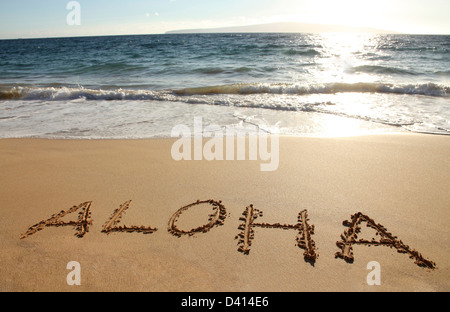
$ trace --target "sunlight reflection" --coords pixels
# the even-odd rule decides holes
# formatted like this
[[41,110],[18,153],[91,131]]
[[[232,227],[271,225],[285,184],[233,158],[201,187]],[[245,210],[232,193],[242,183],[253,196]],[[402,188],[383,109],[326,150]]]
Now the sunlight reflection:
[[[379,76],[363,72],[358,69],[367,65],[367,59],[376,51],[379,44],[379,36],[373,34],[351,33],[322,33],[324,34],[313,35],[308,38],[311,45],[320,50],[320,56],[314,60],[318,65],[310,70],[314,81],[319,84],[336,83],[342,83],[341,92],[325,94],[313,94],[303,97],[303,101],[310,103],[325,103],[317,109],[325,113],[335,115],[331,117],[325,115],[318,119],[316,126],[325,137],[357,136],[372,133],[374,129],[368,129],[364,116],[373,116],[373,108],[379,106],[373,101],[379,101],[378,97],[373,97],[364,88],[364,83],[373,83],[379,80]],[[343,86],[347,85],[352,92],[345,92]],[[354,92],[361,87],[361,92]],[[351,119],[353,115],[357,119]],[[345,116],[345,119],[338,116]]]
[[356,73],[354,69],[359,66],[363,65],[362,56],[367,55],[373,48],[377,36],[372,34],[348,33],[324,33],[312,38],[315,41],[314,44],[321,47],[321,52],[323,57],[318,61],[319,65],[316,72],[312,73],[315,75],[315,80],[323,82],[343,82],[347,83],[366,82],[373,82],[377,79],[370,74],[360,73]]

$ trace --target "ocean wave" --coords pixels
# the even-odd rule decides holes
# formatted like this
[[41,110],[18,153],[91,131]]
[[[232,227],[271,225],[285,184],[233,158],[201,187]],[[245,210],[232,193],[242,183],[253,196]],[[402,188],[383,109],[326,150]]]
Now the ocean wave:
[[0,100],[58,100],[58,101],[79,99],[92,100],[137,100],[174,101],[189,102],[189,96],[222,95],[243,95],[266,94],[300,95],[323,94],[350,93],[370,93],[416,95],[439,97],[450,97],[450,86],[446,85],[433,83],[419,84],[404,84],[400,85],[377,83],[328,83],[326,84],[303,85],[297,84],[236,84],[217,86],[211,86],[195,88],[188,88],[176,90],[157,90],[153,91],[145,90],[125,90],[120,88],[113,90],[108,90],[86,89],[82,87],[73,88],[65,87],[20,87],[15,86],[10,88],[3,86],[0,90]]
[[194,70],[193,71],[197,73],[212,75],[216,74],[220,74],[226,71],[225,70],[225,69],[218,67],[208,67],[204,68],[198,68]]
[[296,55],[305,56],[317,56],[322,54],[318,51],[313,49],[304,50],[300,50],[290,49],[286,51],[285,50],[284,54],[290,56],[298,56]]
[[445,97],[450,96],[450,86],[432,83],[418,84],[404,84],[400,85],[379,83],[328,83],[326,84],[307,85],[293,84],[237,84],[217,86],[212,86],[196,88],[189,88],[173,91],[178,95],[197,95],[220,94],[238,94],[242,95],[257,94],[289,94],[298,95],[321,94],[330,94],[347,92],[348,93],[381,93],[430,96]]
[[[252,71],[253,69],[249,67],[243,66],[242,67],[234,68],[229,68],[213,67],[197,68],[192,70],[192,72],[197,73],[209,75],[223,74],[226,73],[248,73]],[[186,72],[190,74],[191,71]]]
[[433,74],[440,76],[450,76],[450,70],[446,70],[448,71],[437,71]]
[[[331,84],[302,86],[293,84],[249,84],[217,86],[179,90],[124,90],[120,89],[108,90],[87,89],[80,87],[8,87],[0,84],[0,101],[8,102],[18,100],[20,105],[14,108],[19,109],[23,106],[22,102],[31,101],[34,108],[41,104],[47,106],[48,102],[55,101],[56,108],[64,103],[73,106],[83,105],[87,101],[128,101],[139,106],[153,105],[157,102],[174,102],[189,104],[270,110],[273,111],[318,113],[362,120],[370,122],[403,128],[410,131],[450,135],[450,130],[442,120],[434,118],[431,122],[426,120],[429,116],[414,112],[403,114],[396,111],[374,112],[347,110],[344,104],[329,97],[302,97],[302,95],[317,94],[332,94],[340,92],[371,92],[413,95],[419,94],[423,95],[449,97],[450,86],[436,84],[398,85],[363,83],[354,84],[335,83]],[[11,119],[22,118],[11,113],[0,117],[0,122],[4,123]],[[447,98],[441,98],[437,101],[447,101]]]
[[15,87],[5,90],[0,90],[0,100],[32,100],[55,101],[63,101],[80,99],[89,100],[161,100],[161,98],[166,92],[162,91],[156,92],[140,90],[123,90],[119,89],[113,90],[100,90],[80,88],[56,87],[34,88],[36,87]]
[[348,71],[352,73],[367,73],[384,74],[388,74],[407,75],[417,75],[421,74],[410,70],[392,67],[388,67],[376,65],[362,65],[364,66],[360,66],[354,67],[349,70]]

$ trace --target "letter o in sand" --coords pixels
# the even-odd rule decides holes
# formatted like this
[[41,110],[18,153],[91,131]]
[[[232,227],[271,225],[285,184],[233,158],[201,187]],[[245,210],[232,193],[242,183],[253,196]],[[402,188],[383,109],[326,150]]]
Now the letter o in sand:
[[[196,233],[205,233],[215,226],[223,225],[224,221],[226,217],[226,210],[224,206],[221,201],[209,200],[201,201],[199,200],[196,202],[188,205],[181,208],[176,212],[174,213],[169,221],[168,227],[168,231],[175,236],[180,237],[184,235],[192,236]],[[176,223],[181,214],[185,211],[194,206],[200,205],[201,204],[210,204],[213,208],[214,213],[209,216],[209,223],[199,227],[187,231],[181,230],[177,227]]]

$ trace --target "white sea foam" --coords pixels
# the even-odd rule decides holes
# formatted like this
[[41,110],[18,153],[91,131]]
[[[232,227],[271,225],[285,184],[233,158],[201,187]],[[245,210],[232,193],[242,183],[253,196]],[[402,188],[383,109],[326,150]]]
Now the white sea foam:
[[[274,119],[273,123],[284,120],[286,125],[282,130],[282,134],[302,135],[306,133],[323,133],[323,125],[317,125],[317,115],[324,115],[367,122],[381,126],[390,126],[395,131],[402,130],[440,134],[450,134],[450,112],[445,108],[449,101],[448,86],[434,84],[414,85],[349,84],[340,83],[317,86],[254,84],[231,85],[179,90],[101,90],[78,88],[60,88],[50,87],[44,88],[16,87],[1,91],[4,98],[0,103],[6,109],[0,112],[0,127],[2,137],[25,136],[21,131],[23,127],[33,129],[45,124],[46,130],[36,131],[35,135],[52,137],[117,138],[168,136],[172,125],[178,123],[186,123],[194,111],[201,115],[207,114],[208,110],[215,110],[211,122],[225,126],[245,122],[250,124],[248,119],[236,118],[233,110],[257,110],[256,115],[265,115],[280,116],[279,120]],[[309,121],[302,120],[302,126],[296,123],[300,113],[312,113],[316,118]],[[53,120],[54,129],[48,120]],[[74,125],[67,128],[66,124]]]
[[128,90],[124,89],[108,90],[79,88],[59,87],[61,88],[49,87],[40,88],[36,87],[17,87],[3,88],[0,92],[0,100],[45,100],[49,101],[53,100],[58,101],[78,99],[95,100],[125,100],[184,101],[188,102],[192,99],[187,96],[204,95],[231,95],[277,94],[296,95],[327,94],[346,93],[377,93],[434,96],[435,97],[450,97],[450,86],[446,85],[433,83],[417,84],[402,84],[364,83],[328,83],[326,84],[315,84],[311,85],[295,84],[236,84],[216,86],[211,86],[173,90],[159,90],[155,91],[143,90]]

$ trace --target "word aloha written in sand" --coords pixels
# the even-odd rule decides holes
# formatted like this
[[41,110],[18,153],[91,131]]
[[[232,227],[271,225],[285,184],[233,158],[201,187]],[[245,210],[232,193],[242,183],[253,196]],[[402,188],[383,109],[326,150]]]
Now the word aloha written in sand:
[[[29,228],[26,233],[21,235],[20,239],[26,238],[47,227],[74,226],[76,230],[75,237],[82,238],[89,231],[89,227],[92,223],[90,209],[92,202],[87,202],[73,207],[66,211],[63,210],[56,214],[54,214],[48,219],[40,222],[30,227]],[[81,209],[78,216],[78,221],[63,222],[58,220],[67,215],[77,211]]]
[[298,223],[294,225],[277,223],[273,224],[263,223],[253,223],[257,218],[263,216],[262,211],[254,208],[252,204],[243,212],[243,216],[239,220],[243,222],[238,228],[243,231],[234,238],[239,239],[239,246],[238,251],[248,255],[250,251],[251,242],[254,237],[253,227],[268,228],[275,228],[287,230],[293,229],[298,231],[299,233],[296,240],[298,247],[305,250],[303,255],[305,260],[314,264],[318,256],[316,252],[315,243],[310,236],[314,234],[314,225],[310,226],[308,225],[307,210],[301,211],[298,216]]
[[[341,240],[336,243],[340,251],[335,254],[335,258],[340,258],[349,263],[354,263],[353,245],[372,246],[385,246],[396,249],[400,253],[408,254],[418,266],[432,269],[436,269],[436,264],[432,261],[425,258],[419,253],[388,232],[385,227],[377,223],[368,216],[359,212],[351,216],[351,221],[344,221],[343,225],[349,228],[341,236]],[[288,230],[296,230],[298,234],[296,240],[298,247],[304,250],[303,256],[305,261],[314,264],[318,257],[316,245],[312,237],[314,233],[314,225],[310,225],[307,210],[300,211],[297,224],[263,223],[255,223],[256,219],[263,216],[263,212],[250,205],[245,210],[240,219],[241,223],[238,228],[241,232],[234,238],[238,240],[238,251],[248,256],[255,235],[254,228],[270,228]],[[223,225],[227,216],[226,209],[222,202],[209,199],[204,201],[198,200],[177,210],[170,219],[168,225],[168,232],[177,237],[190,236],[200,233],[206,233],[215,227]],[[88,231],[93,222],[91,218],[91,208],[92,202],[85,202],[66,211],[62,211],[28,228],[27,232],[21,235],[19,239],[24,239],[47,227],[74,226],[76,231],[75,236],[82,239]],[[159,229],[145,226],[118,226],[125,212],[130,206],[131,200],[126,202],[113,212],[112,216],[103,226],[102,232],[106,234],[117,232],[152,234]],[[209,215],[208,224],[189,230],[182,230],[178,228],[177,223],[183,212],[201,204],[208,204],[212,207],[213,213]],[[378,241],[374,239],[370,240],[356,239],[361,230],[360,224],[365,221],[368,227],[376,231],[376,235],[380,237]],[[75,211],[79,211],[77,221],[64,222],[59,219]]]
[[[219,226],[223,224],[226,218],[226,210],[221,201],[217,202],[213,200],[209,200],[205,201],[198,201],[195,203],[190,204],[181,208],[170,218],[169,222],[168,231],[175,236],[180,237],[184,235],[192,236],[196,233],[200,233],[201,232],[205,233],[215,226]],[[199,227],[188,231],[181,230],[176,226],[176,222],[183,212],[194,206],[201,204],[205,204],[207,203],[212,205],[214,213],[209,215],[208,224]]]
[[[353,245],[378,246],[387,246],[396,249],[398,253],[409,254],[410,258],[415,260],[416,264],[422,267],[435,268],[436,264],[433,262],[424,258],[420,253],[412,249],[387,231],[386,228],[379,224],[377,224],[369,217],[359,212],[351,216],[351,221],[344,221],[343,225],[350,228],[345,233],[341,235],[341,240],[336,243],[341,250],[335,254],[335,257],[343,259],[350,263],[354,262],[354,258],[352,248]],[[370,241],[361,239],[357,240],[357,235],[361,230],[360,224],[363,222],[367,222],[367,227],[374,229],[376,231],[376,235],[381,237],[379,241],[373,239]]]
[[112,232],[129,232],[127,233],[135,232],[147,234],[150,234],[158,230],[155,228],[140,226],[141,227],[133,226],[129,227],[125,226],[119,226],[121,227],[116,226],[120,221],[121,218],[125,212],[129,207],[131,200],[126,202],[113,212],[113,214],[108,221],[104,224],[102,232],[108,234]]

